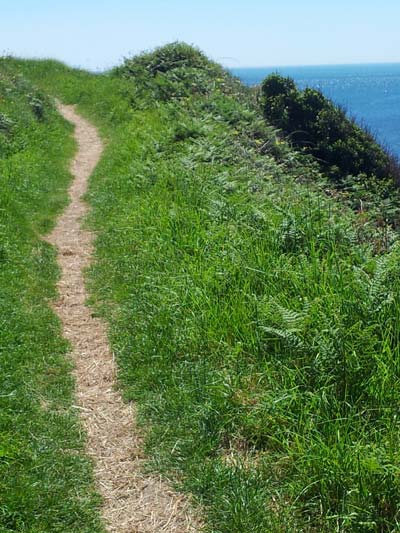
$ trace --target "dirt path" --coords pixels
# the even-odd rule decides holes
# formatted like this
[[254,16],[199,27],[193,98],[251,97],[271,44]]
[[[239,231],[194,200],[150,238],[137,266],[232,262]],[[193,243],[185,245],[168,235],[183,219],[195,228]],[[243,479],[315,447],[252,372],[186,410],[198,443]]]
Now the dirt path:
[[168,532],[190,532],[199,530],[190,516],[188,504],[159,479],[142,475],[141,441],[135,433],[133,406],[123,403],[119,394],[114,387],[116,369],[108,343],[104,324],[98,319],[92,317],[91,310],[84,304],[87,296],[82,272],[89,265],[92,249],[93,234],[81,228],[80,221],[87,211],[87,207],[80,197],[86,192],[87,180],[97,163],[102,152],[102,144],[95,128],[77,114],[72,106],[59,105],[59,110],[66,119],[75,125],[75,135],[78,145],[78,151],[71,167],[74,178],[70,191],[71,201],[48,240],[59,249],[58,261],[62,272],[58,287],[60,296],[54,306],[63,323],[64,335],[72,344],[75,369],[77,407],[81,413],[87,434],[87,452],[93,460],[97,488],[103,498],[103,517],[108,531],[121,533]]

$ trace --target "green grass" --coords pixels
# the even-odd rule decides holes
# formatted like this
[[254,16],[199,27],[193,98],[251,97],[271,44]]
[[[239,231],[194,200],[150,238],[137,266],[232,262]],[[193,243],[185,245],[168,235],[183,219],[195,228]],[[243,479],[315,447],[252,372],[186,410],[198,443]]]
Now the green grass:
[[[126,399],[136,400],[152,468],[173,479],[179,487],[194,494],[205,510],[208,530],[215,532],[394,531],[399,530],[400,477],[398,404],[400,399],[399,336],[400,310],[399,248],[397,235],[388,228],[375,225],[365,212],[355,213],[334,199],[315,167],[290,150],[268,126],[263,125],[249,95],[228,81],[187,96],[187,79],[178,79],[178,98],[171,73],[166,87],[162,81],[111,75],[94,75],[69,69],[54,62],[9,62],[67,102],[77,102],[80,111],[98,124],[108,141],[104,156],[91,181],[88,197],[93,210],[89,223],[98,231],[95,263],[89,275],[93,302],[110,323],[110,338],[120,366],[120,382]],[[167,89],[162,99],[154,99],[160,84]]]
[[66,189],[70,181],[68,163],[75,150],[70,126],[62,120],[47,97],[23,78],[10,70],[6,62],[0,61],[0,359],[1,363],[0,392],[0,532],[101,532],[97,510],[99,502],[92,488],[91,465],[84,455],[84,435],[73,404],[73,383],[70,363],[66,355],[68,347],[62,336],[59,321],[49,307],[50,300],[56,296],[55,284],[58,276],[54,249],[40,238],[53,227],[55,217],[67,203]]

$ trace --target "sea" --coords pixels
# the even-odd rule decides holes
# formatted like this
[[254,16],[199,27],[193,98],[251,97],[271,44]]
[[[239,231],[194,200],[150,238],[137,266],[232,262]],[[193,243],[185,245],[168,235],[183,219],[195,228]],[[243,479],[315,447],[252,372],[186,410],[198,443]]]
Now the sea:
[[344,107],[348,114],[354,118],[360,124],[366,126],[389,151],[400,159],[400,63],[382,64],[312,66],[280,67],[240,68],[230,68],[232,73],[238,77],[246,84],[252,86],[261,83],[264,78],[272,73],[276,73],[293,78],[299,88],[311,87],[319,89],[330,99]]

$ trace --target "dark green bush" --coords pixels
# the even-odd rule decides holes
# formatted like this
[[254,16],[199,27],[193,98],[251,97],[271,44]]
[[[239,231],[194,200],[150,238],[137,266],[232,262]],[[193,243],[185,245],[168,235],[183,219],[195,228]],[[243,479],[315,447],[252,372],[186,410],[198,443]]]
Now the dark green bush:
[[289,137],[294,146],[314,156],[319,162],[325,172],[336,181],[340,182],[349,175],[357,176],[361,174],[380,179],[391,178],[398,183],[400,176],[400,169],[398,163],[376,141],[372,134],[358,125],[355,121],[346,116],[345,111],[328,99],[319,90],[308,88],[301,90],[297,89],[293,80],[276,74],[272,74],[264,80],[261,86],[264,115],[267,120]]

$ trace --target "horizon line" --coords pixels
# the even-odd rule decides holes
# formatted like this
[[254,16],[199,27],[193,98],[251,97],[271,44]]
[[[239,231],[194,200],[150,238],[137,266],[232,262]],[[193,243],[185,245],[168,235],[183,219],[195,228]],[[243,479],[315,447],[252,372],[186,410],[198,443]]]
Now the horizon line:
[[369,62],[329,63],[321,63],[299,64],[288,64],[266,65],[259,65],[237,66],[230,66],[224,65],[224,67],[230,70],[249,69],[261,69],[284,68],[291,68],[314,67],[322,67],[355,66],[369,66],[400,65],[400,60],[396,61]]

